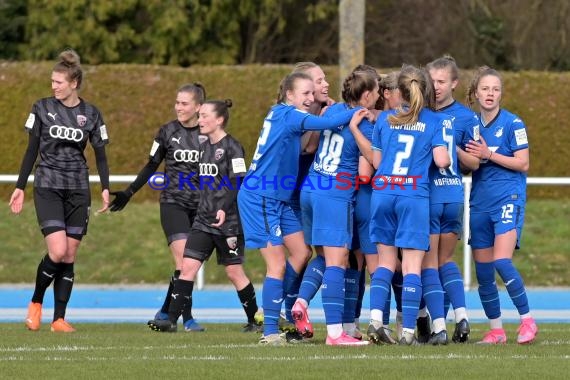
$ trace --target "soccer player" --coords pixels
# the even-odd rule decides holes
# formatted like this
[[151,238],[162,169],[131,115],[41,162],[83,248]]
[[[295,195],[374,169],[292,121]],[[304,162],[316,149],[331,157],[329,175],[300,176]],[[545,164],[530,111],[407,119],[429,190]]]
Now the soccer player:
[[98,212],[106,212],[109,204],[109,171],[104,146],[109,142],[107,129],[100,112],[96,107],[80,98],[78,93],[82,83],[82,70],[79,56],[72,48],[61,52],[51,74],[53,97],[38,100],[33,106],[24,128],[29,134],[28,146],[22,162],[16,187],[11,196],[9,204],[14,215],[20,213],[23,207],[25,186],[39,152],[39,161],[36,167],[34,185],[34,201],[37,217],[47,248],[47,253],[40,262],[37,271],[35,289],[29,306],[25,324],[29,330],[38,331],[41,325],[42,305],[45,293],[50,284],[54,282],[54,313],[51,332],[75,332],[74,328],[65,319],[66,308],[71,295],[74,281],[74,263],[80,243],[87,230],[91,199],[89,187],[88,169],[84,153],[88,141],[94,149],[97,168],[101,182],[103,206]]
[[[309,114],[308,111],[314,101],[314,83],[309,75],[302,73],[292,73],[285,77],[281,83],[277,106],[273,106],[264,121],[252,162],[238,194],[238,204],[247,248],[259,248],[266,264],[266,276],[263,287],[264,333],[259,344],[280,345],[285,343],[285,337],[278,335],[278,319],[285,294],[283,281],[287,261],[296,274],[300,274],[310,256],[304,241],[301,225],[289,204],[298,173],[302,133],[307,130],[317,130],[334,129],[349,122],[355,113],[367,111],[355,108],[341,113],[330,118],[322,118]],[[284,247],[288,249],[290,255],[287,260]]]
[[[442,345],[445,341],[445,319],[450,301],[453,306],[456,324],[452,340],[456,342],[466,342],[469,336],[470,328],[467,315],[463,280],[458,266],[453,260],[453,255],[462,230],[463,206],[463,188],[459,162],[461,156],[462,165],[470,170],[478,169],[479,160],[464,151],[464,144],[473,138],[472,134],[477,122],[474,113],[454,99],[453,92],[458,84],[459,73],[455,60],[450,56],[445,56],[428,63],[426,67],[433,83],[436,97],[436,111],[450,116],[452,122],[445,125],[444,134],[452,165],[447,169],[439,169],[433,164],[430,169],[430,251],[424,260],[422,272],[422,281],[424,288],[424,296],[434,324],[434,333],[429,343]],[[446,305],[443,301],[441,285],[445,293]]]
[[402,249],[403,290],[402,294],[403,328],[400,344],[409,345],[418,344],[414,334],[422,290],[420,274],[423,257],[429,246],[429,183],[428,172],[432,159],[439,168],[448,168],[450,161],[442,131],[445,119],[427,108],[432,105],[432,89],[426,73],[412,66],[405,66],[399,75],[398,84],[406,109],[383,112],[377,120],[373,135],[374,165],[377,169],[373,183],[370,230],[372,241],[378,244],[379,260],[370,286],[371,319],[367,334],[371,341],[378,342],[384,334],[382,312],[398,258],[398,246]]
[[[370,203],[372,192],[372,187],[370,182],[360,184],[355,199],[355,221],[359,248],[354,251],[358,262],[364,261],[370,277],[372,277],[378,265],[378,257],[376,245],[370,241]],[[379,85],[379,98],[376,107],[380,111],[385,110],[396,109],[400,107],[402,102],[397,83],[399,72],[395,71],[380,76]],[[402,283],[401,266],[398,262],[392,281],[392,289],[393,287],[398,312],[396,320],[401,323],[401,295]],[[390,336],[389,323],[391,295],[388,292],[383,314],[383,323],[386,334],[381,337],[388,340],[382,343],[393,344],[397,342]],[[368,160],[361,156],[359,166],[359,174],[365,176],[372,178],[374,174],[374,169],[372,165]],[[360,315],[362,301],[365,291],[365,274],[361,273],[360,280],[360,285],[355,317],[358,318]]]
[[[110,211],[114,212],[122,210],[136,192],[141,189],[155,173],[164,160],[164,168],[166,185],[162,190],[160,196],[160,215],[161,223],[175,266],[162,307],[155,315],[155,319],[168,319],[168,309],[171,299],[172,289],[180,274],[184,250],[190,229],[195,217],[200,195],[197,190],[198,176],[192,174],[198,172],[199,150],[200,141],[205,141],[206,137],[200,135],[198,124],[198,111],[206,96],[204,87],[199,83],[185,84],[178,89],[174,109],[177,118],[160,127],[156,135],[149,153],[149,160],[139,173],[136,179],[125,190],[111,193],[116,196],[110,206]],[[183,321],[185,330],[191,332],[198,332],[205,330],[193,317],[191,310],[192,300],[190,299],[183,313]]]
[[194,222],[185,246],[181,273],[174,285],[168,312],[168,320],[155,319],[148,322],[150,329],[165,332],[175,332],[177,328],[177,321],[192,296],[195,276],[204,261],[208,260],[215,247],[218,264],[224,265],[227,277],[233,284],[247,316],[248,323],[243,328],[243,332],[259,331],[260,327],[255,323],[254,316],[258,309],[254,288],[243,269],[244,255],[244,241],[237,206],[238,180],[246,171],[243,148],[237,140],[227,133],[225,129],[229,119],[229,110],[233,103],[229,99],[224,101],[216,100],[205,101],[200,108],[198,122],[201,134],[208,137],[200,146],[199,172],[194,174],[199,176],[198,188],[201,192],[200,200]]
[[[368,120],[353,119],[349,128],[345,126],[336,131],[327,130],[322,132],[315,160],[303,185],[301,193],[301,203],[303,214],[302,224],[306,243],[322,247],[326,262],[322,284],[322,295],[327,327],[326,345],[359,345],[368,344],[349,335],[343,330],[343,318],[345,303],[349,303],[348,307],[352,312],[352,324],[354,319],[358,288],[358,270],[348,281],[352,286],[345,300],[345,275],[349,250],[352,243],[355,183],[358,172],[360,152],[358,143],[352,131],[361,129],[360,133],[365,157],[372,158],[369,140],[372,134],[373,126]],[[344,80],[342,96],[346,103],[338,103],[329,107],[324,116],[328,117],[355,107],[361,106],[367,109],[373,109],[379,96],[377,75],[367,71],[354,71]],[[299,296],[292,310],[297,328],[303,333],[312,334],[312,327],[309,322],[307,312],[308,302]]]
[[504,344],[508,340],[502,325],[499,297],[495,277],[495,270],[499,274],[521,318],[517,340],[519,344],[533,343],[538,331],[537,325],[531,315],[523,280],[512,261],[514,250],[518,249],[523,225],[526,200],[526,180],[529,167],[529,147],[526,127],[521,118],[500,107],[503,85],[499,72],[483,65],[474,76],[468,92],[469,104],[477,103],[480,112],[477,116],[479,121],[478,129],[474,134],[474,139],[466,144],[466,151],[481,160],[480,167],[472,173],[473,186],[470,196],[470,216],[471,224],[470,239],[479,286],[478,291],[486,315],[490,322],[490,331],[486,333],[480,343],[487,344]]
[[[321,248],[316,248],[317,253],[316,257],[309,262],[306,269],[303,267],[300,272],[296,272],[291,265],[287,261],[284,279],[284,287],[286,294],[284,300],[285,316],[288,323],[294,323],[291,313],[291,309],[294,303],[301,292],[301,281],[305,281],[302,272],[307,273],[316,278],[319,282],[319,287],[322,279],[322,273],[324,270],[324,258]],[[300,222],[301,220],[300,188],[313,162],[319,142],[319,131],[305,131],[302,136],[301,141],[301,154],[299,158],[299,168],[296,185],[289,204]],[[307,74],[312,78],[314,86],[314,101],[307,111],[312,115],[321,116],[328,106],[335,102],[328,95],[329,86],[324,72],[320,66],[313,62],[300,62],[294,65],[293,73],[299,72]],[[302,340],[303,336],[295,329],[289,329],[287,336],[288,340],[293,340],[297,341]],[[307,249],[312,255],[312,248],[307,245]],[[283,330],[281,322],[279,327]]]

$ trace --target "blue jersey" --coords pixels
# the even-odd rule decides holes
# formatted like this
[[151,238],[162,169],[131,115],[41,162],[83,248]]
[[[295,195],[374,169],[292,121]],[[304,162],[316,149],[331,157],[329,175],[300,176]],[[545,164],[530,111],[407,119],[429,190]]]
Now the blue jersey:
[[[308,175],[301,188],[302,191],[321,192],[326,192],[327,196],[345,199],[353,199],[356,177],[358,173],[358,168],[360,153],[357,143],[347,123],[336,130],[327,130],[321,133],[318,149]],[[346,103],[336,103],[328,108],[323,117],[327,117],[345,112],[350,109]],[[371,139],[373,126],[366,118],[359,125],[360,130],[366,138]]]
[[458,158],[457,159],[456,145],[460,146],[463,150],[468,141],[473,139],[473,131],[478,124],[478,120],[475,115],[475,113],[455,100],[454,102],[447,106],[438,110],[437,112],[446,115],[451,119],[452,123],[446,123],[443,131],[451,163],[450,167],[446,169],[440,169],[433,162],[430,168],[430,204],[463,202],[463,187]]
[[331,117],[318,117],[297,109],[293,106],[281,103],[272,107],[264,122],[250,168],[242,182],[240,190],[246,191],[283,201],[289,201],[294,190],[299,168],[299,161],[302,133],[306,130],[317,130],[334,129],[349,122],[352,116],[358,109],[349,110]]
[[[490,211],[495,210],[508,202],[526,202],[526,182],[527,174],[523,172],[513,171],[491,161],[482,160],[479,169],[473,172],[472,177],[473,183],[470,198],[470,206],[473,211]],[[512,157],[516,151],[529,148],[527,134],[525,125],[519,117],[502,108],[496,117],[485,126],[479,116],[479,130],[481,135],[485,140],[490,150],[505,156]]]
[[391,125],[388,121],[389,116],[396,113],[395,109],[380,113],[373,132],[372,149],[382,151],[382,158],[373,180],[373,189],[388,194],[418,198],[429,197],[429,168],[433,160],[432,148],[439,146],[447,146],[443,132],[445,122],[451,122],[444,116],[425,108],[421,110],[417,123],[412,124],[398,125]]

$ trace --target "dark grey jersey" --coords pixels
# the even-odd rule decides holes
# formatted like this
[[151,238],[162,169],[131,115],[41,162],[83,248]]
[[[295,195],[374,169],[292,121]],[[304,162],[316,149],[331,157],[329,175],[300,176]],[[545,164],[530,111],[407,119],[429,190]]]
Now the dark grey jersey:
[[101,147],[109,142],[106,127],[101,114],[97,108],[81,99],[79,104],[74,107],[67,107],[54,97],[40,99],[33,106],[25,125],[26,131],[40,139],[39,152],[39,160],[36,168],[34,186],[57,189],[85,189],[89,188],[88,177],[88,168],[84,152],[88,141],[95,147]]
[[176,203],[184,207],[193,208],[197,207],[200,195],[198,190],[198,168],[200,139],[204,140],[206,136],[200,136],[199,127],[185,128],[178,120],[174,120],[161,127],[158,132],[153,143],[150,153],[150,160],[158,164],[164,160],[166,177],[169,181],[168,186],[161,192],[160,199],[160,203]]
[[[245,163],[244,150],[241,144],[229,134],[214,145],[207,141],[200,145],[200,157],[199,168],[201,196],[193,228],[218,235],[235,236],[242,233],[237,206],[237,191],[236,180],[239,184],[239,177],[243,177],[247,170]],[[219,228],[210,225],[217,222],[216,215],[219,209],[225,210],[225,223]]]

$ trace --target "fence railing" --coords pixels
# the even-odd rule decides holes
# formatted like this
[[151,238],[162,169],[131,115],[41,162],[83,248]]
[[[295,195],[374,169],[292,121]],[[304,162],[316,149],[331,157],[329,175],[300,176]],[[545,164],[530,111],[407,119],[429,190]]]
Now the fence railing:
[[[471,255],[471,248],[468,243],[468,238],[470,229],[469,222],[469,197],[472,182],[470,177],[463,177],[464,191],[464,199],[465,205],[464,209],[463,222],[463,269],[464,285],[466,289],[471,288],[472,281],[471,270],[472,266]],[[570,177],[529,177],[527,180],[527,185],[570,185]],[[110,183],[130,183],[135,180],[136,175],[110,175]],[[196,285],[198,289],[202,289],[204,285],[204,265],[197,274]],[[0,175],[0,183],[15,183],[18,177],[17,175]],[[99,183],[99,177],[96,175],[90,175],[88,180],[92,183]],[[33,182],[33,175],[29,177],[28,182]]]

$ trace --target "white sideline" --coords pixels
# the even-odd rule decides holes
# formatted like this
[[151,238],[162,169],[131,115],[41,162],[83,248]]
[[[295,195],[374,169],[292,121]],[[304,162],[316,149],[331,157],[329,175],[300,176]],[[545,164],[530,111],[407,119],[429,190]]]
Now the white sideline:
[[[154,316],[157,308],[69,308],[65,317],[74,322],[111,322],[120,323],[124,322],[145,323]],[[244,311],[240,308],[194,308],[193,313],[194,317],[201,322],[208,323],[245,323]],[[545,321],[570,322],[570,310],[555,310],[533,309],[532,314],[537,322]],[[27,312],[27,308],[2,308],[0,316],[0,322],[23,322]],[[468,310],[468,315],[471,322],[486,322],[487,320],[482,309]],[[502,310],[502,319],[506,322],[518,322],[520,318],[517,310]],[[324,323],[325,319],[322,308],[310,308],[309,313],[313,322]],[[49,323],[54,310],[46,307],[43,311],[42,323]],[[360,320],[366,322],[370,317],[369,310],[362,310]],[[391,324],[396,314],[396,310],[392,309],[390,314],[392,317]],[[453,323],[450,318],[454,318],[451,312],[448,316],[448,323]]]

